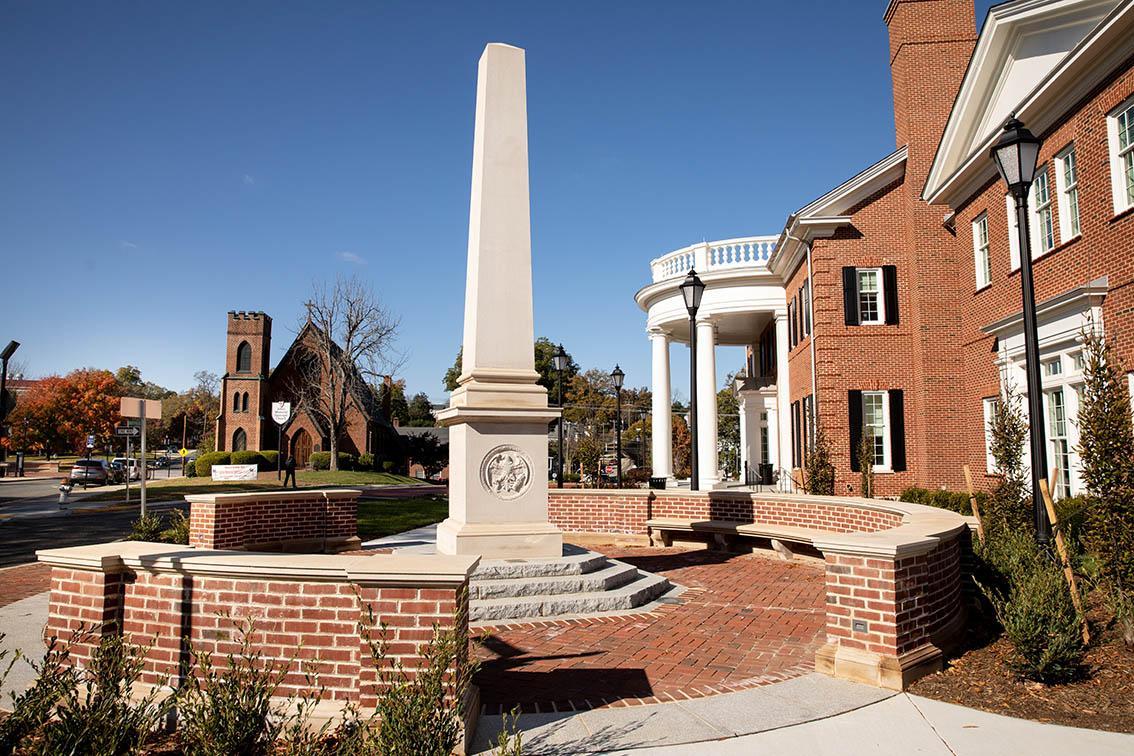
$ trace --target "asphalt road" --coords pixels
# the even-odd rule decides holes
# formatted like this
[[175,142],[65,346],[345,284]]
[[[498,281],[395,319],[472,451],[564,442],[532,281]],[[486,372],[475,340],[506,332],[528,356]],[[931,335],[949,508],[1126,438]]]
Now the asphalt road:
[[15,480],[5,479],[0,479],[0,512],[4,504],[29,499],[39,498],[57,494],[57,488],[60,482],[59,478],[24,478]]
[[139,516],[136,508],[126,511],[113,511],[99,510],[84,512],[76,512],[62,516],[18,518],[0,522],[0,568],[34,561],[36,549],[57,548],[110,541],[122,538],[129,532],[131,524]]

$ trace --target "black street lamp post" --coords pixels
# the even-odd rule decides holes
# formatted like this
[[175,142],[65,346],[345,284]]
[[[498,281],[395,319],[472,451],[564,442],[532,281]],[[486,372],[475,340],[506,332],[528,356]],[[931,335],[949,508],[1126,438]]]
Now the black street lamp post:
[[694,491],[699,490],[697,408],[697,346],[695,317],[700,305],[705,286],[691,267],[687,276],[679,286],[689,315],[690,341],[690,412],[691,458],[690,490]]
[[617,486],[620,490],[623,486],[622,473],[622,449],[621,438],[622,426],[621,403],[621,393],[625,374],[617,364],[613,372],[612,370],[611,376],[616,395],[616,417],[615,421],[616,439],[616,458]]
[[561,413],[557,423],[557,465],[556,480],[558,489],[563,487],[564,434],[563,429],[564,420],[562,414],[563,401],[562,386],[562,372],[567,366],[567,356],[561,343],[552,358],[553,366],[557,373],[558,397],[558,403]]
[[1025,351],[1025,366],[1029,413],[1032,491],[1036,536],[1037,542],[1046,543],[1050,540],[1051,531],[1039,483],[1047,478],[1047,462],[1036,311],[1027,205],[1027,198],[1035,173],[1041,142],[1014,115],[1005,123],[1003,132],[990,153],[1002,178],[1015,199],[1019,242]]
[[[7,373],[9,360],[21,344],[12,339],[0,354],[0,360],[2,360],[2,369],[0,369],[0,441],[6,434],[6,419],[10,408],[7,403],[8,396],[6,386]],[[7,457],[6,447],[0,442],[0,462],[6,461]]]

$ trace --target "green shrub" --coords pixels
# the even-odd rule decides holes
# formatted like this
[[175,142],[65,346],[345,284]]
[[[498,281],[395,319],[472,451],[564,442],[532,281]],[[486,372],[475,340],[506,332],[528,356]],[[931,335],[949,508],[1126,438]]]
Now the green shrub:
[[137,541],[157,542],[161,540],[161,536],[164,526],[161,515],[157,512],[151,510],[132,522],[130,533],[126,536],[126,540]]
[[29,688],[11,698],[11,713],[0,719],[0,754],[10,754],[27,738],[41,729],[51,716],[56,703],[76,687],[78,683],[78,673],[69,663],[70,648],[75,643],[88,642],[91,636],[90,631],[81,629],[73,633],[69,642],[62,643],[54,636],[49,639],[47,649],[39,661],[28,661],[35,673],[35,681]]
[[339,451],[338,456],[338,465],[340,470],[352,470],[356,469],[356,459],[353,455]]
[[259,470],[262,472],[276,471],[278,469],[280,452],[273,450],[264,450],[259,453],[264,460],[260,465]]
[[987,498],[981,511],[982,523],[986,538],[995,541],[1012,534],[1026,535],[1034,532],[1034,517],[1032,509],[1030,487],[1026,479],[1023,466],[1024,443],[1028,436],[1028,424],[1023,414],[1019,395],[1010,384],[1000,401],[996,402],[989,426],[990,450],[1000,479]]
[[815,495],[833,495],[835,491],[835,468],[831,460],[829,443],[822,426],[818,426],[812,449],[805,454],[805,468],[807,488],[807,493]]
[[185,477],[192,478],[199,477],[197,472],[195,463],[191,464],[186,463],[184,467],[184,473]]
[[139,752],[144,741],[160,724],[173,705],[171,696],[160,701],[160,690],[154,689],[144,697],[132,699],[132,687],[139,681],[145,664],[146,649],[132,644],[117,635],[104,636],[94,653],[90,665],[79,672],[78,685],[68,688],[55,710],[55,716],[44,729],[39,747],[43,753],[60,754],[130,754]]
[[396,463],[392,460],[384,460],[382,463],[382,471],[386,473],[392,473],[396,467]]
[[250,450],[232,451],[230,458],[230,464],[237,465],[248,465],[255,464],[259,470],[266,469],[266,459],[261,452]]
[[235,653],[226,654],[225,663],[217,665],[210,653],[194,648],[190,649],[199,674],[187,676],[184,686],[178,694],[179,735],[187,753],[204,756],[227,756],[231,754],[259,755],[270,753],[286,723],[278,716],[273,716],[272,697],[287,673],[287,663],[273,663],[258,649],[254,651],[255,626],[251,623],[234,623],[240,646]]
[[168,527],[160,533],[160,538],[161,542],[174,544],[187,545],[189,542],[189,518],[181,509],[174,509],[170,513],[168,521]]
[[209,477],[211,474],[211,469],[214,464],[219,465],[226,465],[231,463],[231,455],[227,452],[209,452],[198,457],[195,464],[198,476],[203,477]]
[[373,454],[365,453],[358,457],[357,469],[362,470],[373,470],[375,467],[375,458]]
[[990,602],[1013,650],[1010,666],[1020,676],[1046,683],[1066,682],[1082,673],[1085,648],[1081,634],[1081,617],[1075,608],[1062,571],[1050,553],[1026,534],[1005,533],[996,540],[990,540],[976,551],[1000,576],[990,584],[978,583]]
[[[968,493],[936,489],[929,489],[914,487],[908,487],[902,491],[899,497],[901,501],[921,504],[949,510],[965,515],[972,515],[971,505]],[[977,492],[975,496],[981,509],[989,496],[983,492]]]
[[312,469],[317,470],[328,470],[330,467],[330,452],[313,452],[309,458],[309,463]]

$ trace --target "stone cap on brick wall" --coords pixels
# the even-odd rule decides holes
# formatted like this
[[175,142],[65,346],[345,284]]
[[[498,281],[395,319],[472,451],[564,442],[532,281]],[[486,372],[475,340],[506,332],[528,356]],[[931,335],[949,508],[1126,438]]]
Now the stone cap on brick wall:
[[754,492],[735,489],[695,492],[687,490],[611,489],[550,489],[549,494],[555,496],[592,496],[676,498],[707,498],[713,500],[748,500],[762,502],[780,502],[796,505],[812,503],[835,507],[895,514],[903,519],[899,526],[871,532],[841,533],[815,530],[814,546],[825,553],[848,554],[896,559],[916,556],[930,552],[944,540],[954,537],[965,529],[975,527],[976,520],[945,509],[907,502],[853,497]]
[[260,491],[239,493],[193,494],[184,497],[188,503],[209,503],[213,504],[236,503],[243,503],[268,500],[279,501],[298,501],[314,499],[356,499],[363,493],[357,489],[305,489],[297,490]]
[[372,585],[459,585],[467,580],[479,562],[479,556],[439,555],[386,555],[275,554],[197,549],[176,545],[135,541],[125,541],[36,551],[39,561],[55,566],[111,572],[132,571],[160,572],[219,577],[343,582]]

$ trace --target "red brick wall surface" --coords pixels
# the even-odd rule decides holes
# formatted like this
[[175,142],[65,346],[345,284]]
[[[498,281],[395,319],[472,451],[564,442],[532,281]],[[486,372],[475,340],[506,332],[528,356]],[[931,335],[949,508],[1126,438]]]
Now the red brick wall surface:
[[[161,573],[138,569],[120,575],[55,567],[47,633],[66,641],[82,622],[88,627],[108,617],[116,621],[104,626],[103,633],[123,632],[134,643],[148,647],[143,682],[158,685],[177,684],[181,670],[193,661],[191,651],[212,653],[214,663],[224,668],[226,653],[239,653],[242,632],[251,627],[251,651],[263,653],[264,662],[288,670],[277,695],[290,696],[311,689],[305,673],[316,673],[329,698],[372,707],[379,689],[377,667],[359,624],[361,601],[372,608],[375,621],[373,639],[387,641],[386,669],[397,659],[407,670],[421,666],[423,646],[433,637],[433,625],[446,629],[455,626],[467,636],[467,586],[435,587],[424,585],[387,586],[265,578],[252,580],[174,573]],[[92,643],[75,647],[72,657],[81,665],[89,660]],[[386,636],[380,636],[379,623],[386,623]]]
[[215,501],[192,501],[190,512],[190,545],[197,548],[216,549],[243,549],[263,544],[320,539],[349,539],[357,535],[357,495],[332,494],[329,498],[320,491],[297,495],[283,493],[279,499],[260,494],[253,500],[227,500],[222,496]]

